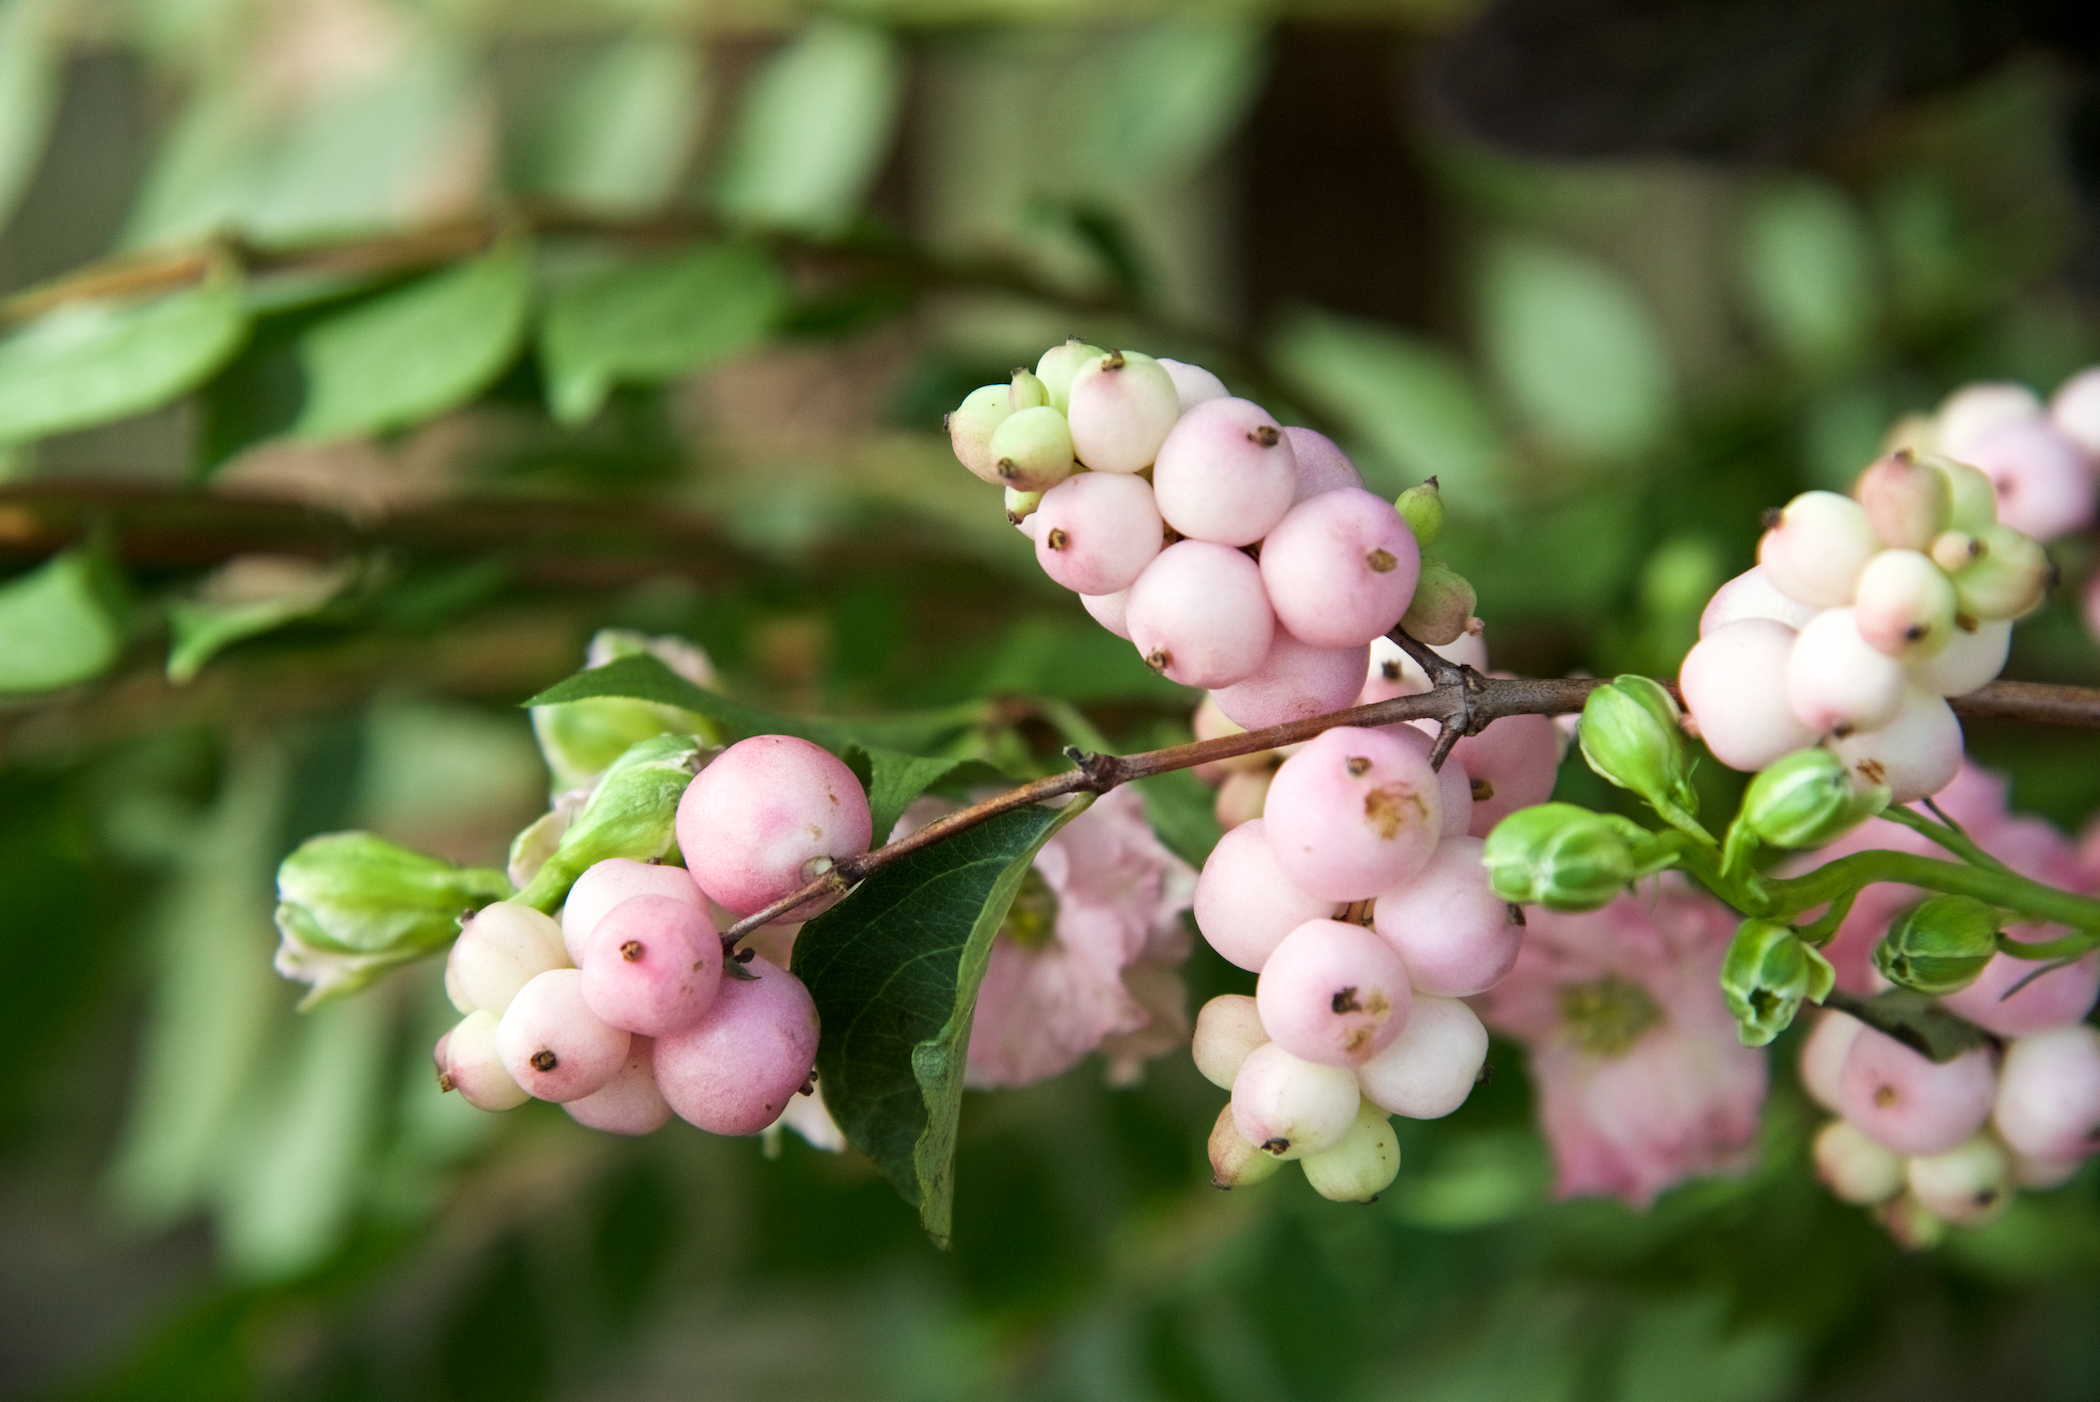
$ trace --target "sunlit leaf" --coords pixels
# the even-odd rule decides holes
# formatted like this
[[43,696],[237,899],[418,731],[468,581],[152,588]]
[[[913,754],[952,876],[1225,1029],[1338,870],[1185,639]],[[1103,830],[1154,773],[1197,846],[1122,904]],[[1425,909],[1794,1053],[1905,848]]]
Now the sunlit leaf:
[[405,427],[462,404],[484,390],[515,357],[523,336],[530,295],[530,254],[524,243],[512,241],[481,257],[432,275],[327,319],[306,332],[300,344],[307,398],[293,433],[307,439],[336,439]]
[[37,168],[57,106],[64,49],[53,20],[63,7],[62,0],[0,0],[0,227],[4,227]]
[[62,553],[29,573],[0,585],[0,693],[36,692],[73,684],[99,675],[116,661],[123,643],[123,626],[100,582],[95,558],[83,549]]
[[1087,805],[1078,800],[1060,809],[1030,807],[1012,811],[906,856],[870,876],[844,902],[805,926],[795,944],[793,969],[810,989],[824,1026],[816,1065],[827,1106],[853,1145],[871,1158],[902,1195],[919,1209],[922,1224],[938,1244],[947,1245],[952,1223],[955,1142],[971,1018],[995,935],[1041,844]]
[[534,185],[540,192],[578,207],[612,215],[637,215],[661,207],[670,199],[698,136],[705,95],[701,68],[691,44],[654,35],[634,35],[610,47],[575,78],[560,96],[539,135]]
[[579,424],[596,414],[614,384],[623,381],[661,381],[708,365],[759,342],[783,315],[787,302],[786,284],[777,266],[761,252],[743,245],[720,244],[637,260],[561,289],[549,307],[540,343],[553,413],[562,423]]
[[1879,302],[1871,236],[1860,216],[1839,190],[1819,182],[1797,181],[1769,189],[1752,205],[1743,235],[1742,265],[1745,302],[1761,330],[1790,358],[1812,368],[1846,361],[1862,348],[1873,329]]
[[127,303],[92,301],[64,305],[0,342],[0,441],[22,441],[154,410],[195,387],[233,356],[246,335],[247,321],[238,280],[221,273],[202,286],[150,301]]
[[1258,88],[1264,66],[1260,30],[1233,17],[1188,14],[1111,37],[1094,60],[1079,65],[1068,79],[1060,106],[1072,128],[1065,132],[1068,179],[1083,187],[1134,191],[1146,181],[1189,172],[1214,155],[1238,127]]

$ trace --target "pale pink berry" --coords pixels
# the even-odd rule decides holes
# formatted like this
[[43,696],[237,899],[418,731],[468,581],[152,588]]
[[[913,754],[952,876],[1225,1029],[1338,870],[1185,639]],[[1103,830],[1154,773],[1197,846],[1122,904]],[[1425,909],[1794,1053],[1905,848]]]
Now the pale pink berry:
[[[694,880],[710,898],[738,915],[750,915],[822,875],[839,859],[868,850],[873,824],[865,793],[851,770],[825,750],[797,737],[761,734],[731,745],[703,769],[682,796],[676,820],[677,839]],[[795,913],[804,920],[824,908],[825,902],[813,901]]]
[[1473,802],[1467,832],[1483,839],[1502,819],[1518,809],[1549,801],[1556,784],[1566,741],[1549,717],[1534,715],[1499,717],[1477,734],[1458,740],[1445,767],[1459,766],[1468,779]]
[[569,965],[560,925],[540,911],[510,900],[487,905],[467,919],[448,956],[448,989],[466,1002],[461,1011],[486,1010],[500,1017],[521,988],[539,974]]
[[1840,1072],[1838,1086],[1841,1113],[1860,1130],[1892,1150],[1905,1155],[1936,1154],[1953,1148],[1978,1130],[1989,1116],[1997,1078],[1990,1052],[1980,1049],[1967,1052],[1939,1065],[1873,1028],[1862,1027],[1855,1035]]
[[1277,863],[1296,885],[1315,896],[1342,902],[1363,899],[1395,886],[1423,868],[1435,848],[1442,822],[1440,781],[1421,753],[1395,736],[1353,727],[1338,727],[1322,733],[1284,763],[1270,789],[1264,820]]
[[440,1081],[440,1089],[459,1092],[463,1099],[486,1112],[513,1109],[531,1098],[506,1069],[498,1046],[499,1019],[487,1010],[475,1010],[447,1034],[442,1044],[444,1066]]
[[1795,497],[1782,512],[1778,524],[1766,532],[1759,544],[1758,561],[1770,583],[1787,597],[1822,609],[1849,604],[1861,573],[1881,545],[1861,505],[1850,498],[1826,491],[1812,491]]
[[1026,522],[1032,525],[1038,563],[1051,580],[1082,595],[1107,595],[1127,590],[1162,549],[1163,527],[1150,484],[1140,478],[1107,473],[1085,473],[1070,478],[1047,491]]
[[622,901],[644,894],[678,899],[705,913],[707,900],[686,868],[610,857],[591,866],[574,882],[560,916],[563,939],[571,963],[581,964],[581,953],[590,932],[600,918]]
[[1231,830],[1215,845],[1198,878],[1193,905],[1194,919],[1207,942],[1225,959],[1241,968],[1258,972],[1287,933],[1307,921],[1334,915],[1336,901],[1304,892],[1285,875],[1267,839],[1266,819],[1256,818]]
[[1828,1110],[1840,1112],[1840,1075],[1854,1038],[1862,1026],[1856,1019],[1835,1010],[1825,1010],[1817,1015],[1814,1027],[1802,1048],[1800,1068],[1801,1082],[1811,1098]]
[[2042,416],[2045,410],[2039,398],[2025,386],[2008,381],[1968,384],[1950,394],[1942,403],[1936,415],[1937,452],[1951,458],[1970,463],[1972,450],[1988,433],[2002,426]]
[[1886,785],[1891,791],[1891,803],[1906,804],[1937,793],[1955,778],[1963,753],[1963,737],[1959,722],[1945,700],[1935,693],[1911,685],[1894,719],[1877,730],[1858,732],[1831,740],[1831,748],[1865,783]]
[[1273,770],[1238,770],[1228,775],[1219,786],[1214,805],[1221,831],[1230,831],[1263,815],[1268,790],[1273,779]]
[[[1436,772],[1439,783],[1439,803],[1442,819],[1438,830],[1440,840],[1467,836],[1473,821],[1473,786],[1469,773],[1452,757],[1447,757],[1446,762]],[[1391,734],[1418,752],[1426,762],[1433,751],[1437,729],[1436,722],[1418,721],[1377,728],[1382,733]]]
[[1263,1026],[1254,996],[1227,994],[1212,998],[1199,1013],[1193,1033],[1191,1048],[1197,1070],[1215,1085],[1229,1090],[1248,1054],[1271,1038]]
[[1366,646],[1331,648],[1315,647],[1300,640],[1280,625],[1274,631],[1268,652],[1254,673],[1212,695],[1223,713],[1245,729],[1256,729],[1325,714],[1355,705],[1363,683],[1369,650]]
[[1134,474],[1151,465],[1180,414],[1179,394],[1171,376],[1155,359],[1138,353],[1115,350],[1082,363],[1072,377],[1065,409],[1077,458],[1096,473]]
[[1723,584],[1710,599],[1701,616],[1699,630],[1701,638],[1728,624],[1748,618],[1761,618],[1776,621],[1796,630],[1805,625],[1817,611],[1816,607],[1793,600],[1777,588],[1761,566],[1756,566]]
[[1273,641],[1275,622],[1257,564],[1237,549],[1209,542],[1185,539],[1160,552],[1132,586],[1126,618],[1134,644],[1152,669],[1183,685],[1222,689],[1244,680],[1260,669]]
[[496,1042],[505,1069],[532,1097],[561,1103],[591,1094],[611,1080],[628,1058],[631,1035],[607,1023],[591,1011],[583,996],[581,971],[565,968],[539,974],[519,991],[499,1023]]
[[1860,1205],[1872,1205],[1886,1201],[1903,1190],[1906,1180],[1906,1159],[1865,1135],[1842,1118],[1826,1125],[1818,1134],[1812,1148],[1818,1175],[1839,1200]]
[[2003,1146],[1989,1134],[1977,1134],[1946,1152],[1910,1158],[1907,1168],[1907,1186],[1912,1197],[1925,1208],[1956,1226],[1977,1226],[2000,1215],[2012,1197],[2011,1162]]
[[1681,666],[1679,681],[1686,708],[1696,723],[1701,738],[1721,763],[1739,771],[1757,772],[1787,754],[1815,743],[1818,734],[1800,721],[1789,704],[1785,683],[1786,667],[1797,637],[1793,629],[1771,619],[1747,618],[1719,627],[1692,648]]
[[1293,451],[1279,424],[1262,407],[1244,399],[1220,398],[1199,405],[1182,415],[1160,449],[1152,472],[1159,513],[1167,524],[1187,538],[1236,547],[1250,545],[1268,535],[1291,507],[1297,481]]
[[2081,1023],[2013,1040],[2008,1048],[1993,1113],[1993,1123],[2007,1145],[2028,1159],[2058,1162],[2076,1161],[2100,1151],[2100,1030]]
[[1082,604],[1090,616],[1107,631],[1128,642],[1130,635],[1127,619],[1129,593],[1128,588],[1110,594],[1079,595]]
[[2085,452],[2046,418],[2036,417],[2004,423],[1981,435],[1962,458],[1988,475],[1997,493],[1997,516],[2000,523],[2043,541],[2086,528],[2093,521],[2094,483]]
[[1520,952],[1523,931],[1509,906],[1492,891],[1481,858],[1485,843],[1479,838],[1463,837],[1444,840],[1422,870],[1395,888],[1379,893],[1374,911],[1374,929],[1399,952],[1416,991],[1451,997],[1472,996],[1489,990],[1509,972]]
[[1251,1051],[1242,1063],[1232,1089],[1232,1117],[1239,1134],[1277,1159],[1297,1159],[1332,1147],[1340,1142],[1356,1119],[1361,1097],[1353,1068],[1306,1061],[1293,1055],[1271,1040]]
[[[2051,968],[2045,963],[2001,953],[1994,956],[1971,984],[1941,999],[1945,1007],[2000,1037],[2024,1037],[2081,1021],[2092,1008],[2100,988],[2100,953],[2091,954],[2066,966]],[[2005,933],[2027,941],[2063,934],[2060,928],[2015,927]]]
[[1312,429],[1296,426],[1286,426],[1283,431],[1294,451],[1298,479],[1293,502],[1343,487],[1363,487],[1362,477],[1351,461],[1332,440]]
[[818,1041],[818,1012],[805,986],[791,974],[756,957],[744,966],[755,978],[747,980],[725,977],[713,1007],[696,1025],[655,1040],[653,1064],[659,1088],[675,1114],[705,1131],[723,1135],[753,1134],[774,1122],[811,1075]]
[[1907,451],[1896,451],[1883,456],[1864,471],[1853,489],[1880,540],[1890,547],[1923,551],[1951,524],[1953,511],[1952,486],[1949,479]]
[[1179,408],[1183,415],[1199,404],[1227,397],[1230,392],[1216,374],[1202,367],[1161,356],[1157,362],[1168,374],[1175,386]]
[[1956,598],[1953,584],[1933,561],[1917,551],[1890,549],[1876,554],[1862,574],[1855,599],[1855,622],[1862,638],[1879,651],[1905,661],[1937,655],[1950,643],[1956,632]]
[[2052,397],[2049,413],[2053,423],[2091,458],[2100,459],[2100,366],[2084,369],[2061,384]]
[[1800,632],[1789,655],[1785,677],[1787,699],[1800,723],[1819,734],[1839,730],[1872,730],[1892,722],[1902,704],[1909,678],[1902,663],[1874,648],[1860,635],[1853,608],[1826,608]]
[[1297,927],[1281,941],[1262,969],[1255,995],[1262,1025],[1275,1042],[1302,1059],[1333,1065],[1358,1065],[1389,1044],[1406,1024],[1411,996],[1407,970],[1392,946],[1362,926],[1320,918]]
[[1436,1119],[1452,1113],[1467,1099],[1485,1064],[1489,1043],[1488,1033],[1476,1014],[1463,1001],[1419,992],[1414,996],[1408,1022],[1394,1042],[1355,1069],[1363,1097],[1388,1112],[1416,1119]]
[[2003,668],[2008,655],[2012,623],[2008,620],[1985,620],[1968,629],[1959,627],[1943,651],[1931,658],[1911,664],[1911,678],[1916,685],[1944,696],[1959,696],[1975,690],[1996,678]]
[[656,1086],[652,1065],[653,1041],[646,1036],[633,1037],[626,1062],[604,1086],[589,1095],[563,1103],[568,1116],[591,1129],[637,1137],[655,1132],[671,1119],[671,1109]]
[[705,912],[672,897],[642,894],[623,902],[600,919],[588,938],[580,965],[583,995],[593,1012],[610,1024],[650,1038],[672,1032],[698,1021],[715,999],[723,975],[721,941],[715,925]]
[[1262,541],[1260,569],[1280,624],[1309,645],[1338,648],[1366,645],[1388,633],[1407,611],[1421,568],[1419,547],[1406,523],[1389,501],[1359,488],[1340,488],[1314,496],[1291,508]]

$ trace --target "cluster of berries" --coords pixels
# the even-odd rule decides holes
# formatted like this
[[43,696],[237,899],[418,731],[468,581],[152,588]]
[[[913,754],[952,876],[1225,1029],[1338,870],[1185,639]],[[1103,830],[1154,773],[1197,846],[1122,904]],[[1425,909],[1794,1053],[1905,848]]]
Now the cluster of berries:
[[1722,764],[1754,772],[1795,751],[1826,742],[1868,786],[1884,785],[1898,804],[1930,795],[1952,780],[1962,756],[1962,729],[1944,699],[1974,690],[1996,677],[2007,656],[2012,621],[2038,607],[2053,577],[2050,563],[2035,538],[1998,520],[1998,490],[1980,469],[1952,459],[1897,449],[1864,471],[1852,497],[1816,490],[1797,497],[1772,519],[1759,547],[1759,565],[1720,588],[1701,619],[1701,638],[1681,665],[1680,689],[1698,732]]
[[2092,367],[2064,381],[2046,403],[2026,386],[2005,381],[1969,384],[1950,394],[1933,415],[1908,417],[1897,424],[1886,447],[1891,451],[1907,448],[1920,455],[1939,455],[1976,466],[1991,480],[1996,493],[1998,522],[2045,542],[2089,526],[2093,520],[2100,467],[2100,367]]
[[1045,353],[1034,370],[1016,369],[1010,383],[975,390],[947,420],[956,456],[975,476],[1006,488],[1007,515],[1035,542],[1038,561],[1052,580],[1076,592],[1097,622],[1135,645],[1150,667],[1178,683],[1211,689],[1224,715],[1251,729],[1322,714],[1347,706],[1362,688],[1371,644],[1399,624],[1414,602],[1423,562],[1416,536],[1394,504],[1364,489],[1355,467],[1328,438],[1307,429],[1283,426],[1257,404],[1230,396],[1216,376],[1198,367],[1127,351],[1105,351],[1074,339]]
[[509,1109],[531,1097],[556,1102],[586,1126],[626,1134],[650,1134],[674,1114],[703,1129],[728,1136],[756,1133],[779,1120],[795,1093],[810,1091],[820,1026],[806,987],[783,967],[750,954],[725,962],[720,928],[803,887],[841,857],[868,850],[872,813],[853,772],[828,752],[795,737],[765,734],[725,748],[695,776],[677,804],[676,835],[684,867],[612,857],[593,864],[576,879],[556,920],[516,900],[488,905],[467,920],[446,964],[446,992],[466,1017],[436,1045],[441,1086],[485,1110]]

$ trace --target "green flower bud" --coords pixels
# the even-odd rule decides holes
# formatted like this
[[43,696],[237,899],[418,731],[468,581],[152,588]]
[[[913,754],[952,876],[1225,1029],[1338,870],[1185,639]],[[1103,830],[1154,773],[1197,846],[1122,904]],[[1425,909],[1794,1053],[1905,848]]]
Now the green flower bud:
[[1554,911],[1575,912],[1595,910],[1609,903],[1631,882],[1668,864],[1667,860],[1652,860],[1654,835],[1623,818],[1564,803],[1548,803],[1519,810],[1498,823],[1487,838],[1482,858],[1495,893],[1507,902],[1537,904]]
[[1424,482],[1401,493],[1395,500],[1395,506],[1410,527],[1420,546],[1426,547],[1432,543],[1441,531],[1445,515],[1438,479],[1433,476]]
[[1477,601],[1476,591],[1466,579],[1435,558],[1424,556],[1415,594],[1400,624],[1411,636],[1432,646],[1446,646],[1463,636],[1471,623]]
[[664,856],[673,845],[676,810],[686,787],[705,761],[705,747],[692,736],[662,735],[635,744],[615,762],[517,900],[547,913],[559,906],[577,877],[594,863],[614,856],[643,861]]
[[1886,807],[1891,793],[1885,785],[1861,786],[1843,761],[1826,749],[1814,748],[1788,755],[1759,773],[1750,783],[1741,807],[1742,820],[1762,842],[1781,848],[1800,849],[1822,846]]
[[1745,922],[1733,938],[1722,964],[1721,985],[1726,1006],[1739,1022],[1739,1037],[1745,1046],[1765,1046],[1790,1025],[1804,1000],[1820,1004],[1835,986],[1834,969],[1820,953],[1802,941],[1793,929],[1780,923],[1753,919]]
[[1690,782],[1691,763],[1680,725],[1680,712],[1669,692],[1660,684],[1645,676],[1623,675],[1592,691],[1586,701],[1578,731],[1580,749],[1591,768],[1612,783],[1640,795],[1675,825],[1701,831],[1694,819],[1698,800]]
[[[638,742],[659,735],[700,736],[714,744],[722,738],[712,721],[695,711],[636,699],[604,697],[530,708],[534,730],[554,780],[554,792],[590,787],[621,755]],[[649,636],[627,630],[605,629],[594,636],[587,653],[587,666],[597,667],[622,657],[645,653],[655,656],[675,673],[698,686],[711,686],[715,677],[706,655],[679,638]]]
[[1993,908],[1967,895],[1941,895],[1932,897],[1898,917],[1872,951],[1875,966],[1894,983],[1933,997],[1955,992],[1973,983],[1997,952],[2000,917]]
[[460,868],[359,831],[310,838],[282,862],[278,872],[279,904],[274,916],[282,938],[275,965],[285,977],[312,984],[302,1008],[359,991],[390,969],[448,946],[458,933],[460,914],[512,895],[511,884],[500,871]]

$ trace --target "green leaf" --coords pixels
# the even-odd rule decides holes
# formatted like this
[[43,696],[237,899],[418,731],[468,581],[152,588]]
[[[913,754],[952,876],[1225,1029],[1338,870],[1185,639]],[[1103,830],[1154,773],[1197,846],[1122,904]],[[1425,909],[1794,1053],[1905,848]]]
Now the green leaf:
[[916,799],[938,786],[949,790],[959,785],[1008,787],[1014,780],[986,762],[958,756],[921,757],[878,745],[857,744],[848,746],[842,758],[860,776],[868,793],[875,845],[883,845],[904,812]]
[[205,596],[174,601],[167,609],[172,640],[166,674],[178,685],[191,681],[213,656],[236,642],[265,633],[325,609],[353,578],[354,566],[329,567],[302,561],[250,557],[230,563],[207,581]]
[[28,440],[137,414],[159,407],[198,385],[234,355],[246,335],[247,321],[238,278],[222,273],[200,287],[147,302],[83,302],[63,306],[0,342],[0,442]]
[[338,439],[405,427],[459,405],[485,390],[512,361],[522,340],[530,297],[530,253],[522,241],[509,241],[484,256],[365,302],[310,329],[300,343],[308,395],[293,433],[305,439]]
[[58,102],[65,46],[54,22],[63,0],[7,0],[0,4],[0,228],[5,226],[35,173]]
[[1261,29],[1235,17],[1181,15],[1109,38],[1098,56],[1075,67],[1060,89],[1058,112],[1066,121],[1065,178],[1075,187],[1141,194],[1146,184],[1184,176],[1203,166],[1237,130],[1260,85],[1265,65]]
[[1374,325],[1307,309],[1288,319],[1273,343],[1273,355],[1293,390],[1335,420],[1351,443],[1370,452],[1358,465],[1371,488],[1389,496],[1430,476],[1439,476],[1448,509],[1473,516],[1493,514],[1505,495],[1503,447],[1493,419],[1469,372],[1447,351],[1431,342]]
[[787,286],[777,266],[759,250],[740,244],[715,244],[631,262],[565,287],[552,298],[540,341],[553,415],[564,424],[577,425],[594,416],[617,381],[663,381],[725,358],[762,340],[787,308]]
[[605,697],[622,697],[650,701],[694,711],[717,723],[731,736],[738,738],[761,734],[793,734],[836,752],[850,746],[882,746],[906,752],[936,749],[978,726],[984,715],[984,704],[973,702],[946,709],[872,719],[839,720],[779,713],[737,702],[680,677],[652,655],[631,655],[578,673],[522,703],[528,708]]
[[566,87],[537,135],[535,190],[569,204],[608,215],[640,215],[664,206],[671,198],[699,132],[705,93],[696,48],[689,42],[640,33],[608,48]]
[[1650,445],[1665,428],[1672,411],[1672,384],[1666,348],[1651,315],[1637,294],[1616,273],[1588,259],[1537,241],[1513,240],[1498,246],[1488,260],[1483,288],[1483,343],[1489,360],[1518,415],[1548,441],[1577,456],[1605,458],[1630,456]]
[[827,1106],[845,1134],[919,1210],[922,1224],[939,1246],[949,1244],[953,1200],[953,1159],[971,1017],[995,936],[1036,853],[1052,834],[1087,806],[1084,798],[1057,810],[1032,806],[1001,815],[878,869],[838,906],[807,924],[796,941],[792,969],[810,988],[824,1026],[816,1064]]
[[879,28],[821,19],[771,59],[750,82],[715,185],[714,202],[727,216],[753,224],[823,233],[836,231],[849,221],[875,177],[889,145],[903,95],[904,67],[893,40]]
[[1800,180],[1768,190],[1753,204],[1744,234],[1742,272],[1745,303],[1762,330],[1791,359],[1810,368],[1824,368],[1850,360],[1870,339],[1878,311],[1874,248],[1863,219],[1840,190],[1824,182]]
[[1835,990],[1824,999],[1824,1006],[1842,1011],[1937,1063],[1946,1063],[1966,1052],[1990,1044],[1984,1031],[1941,1006],[1936,1000],[1906,989],[1891,989],[1867,999]]
[[100,584],[96,562],[86,549],[77,549],[58,555],[34,571],[0,585],[0,693],[38,692],[73,684],[101,674],[117,660],[123,641],[122,626]]

